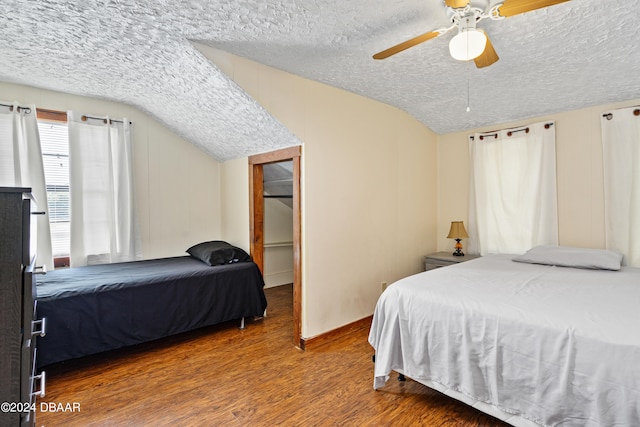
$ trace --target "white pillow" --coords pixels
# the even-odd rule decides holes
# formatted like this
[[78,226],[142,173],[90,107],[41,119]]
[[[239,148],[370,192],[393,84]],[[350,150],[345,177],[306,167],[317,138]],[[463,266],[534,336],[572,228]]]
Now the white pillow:
[[513,261],[538,264],[591,269],[620,270],[623,255],[617,252],[610,250],[557,246],[544,245],[534,247],[525,253],[513,259]]

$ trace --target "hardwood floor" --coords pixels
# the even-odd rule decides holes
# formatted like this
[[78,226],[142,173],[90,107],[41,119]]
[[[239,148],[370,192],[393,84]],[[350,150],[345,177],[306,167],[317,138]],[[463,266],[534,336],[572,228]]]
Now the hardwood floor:
[[[145,344],[62,363],[47,367],[47,395],[38,404],[36,425],[49,427],[66,426],[395,426],[502,426],[506,424],[413,381],[399,382],[392,378],[382,390],[373,391],[372,349],[367,341],[368,328],[356,330],[303,352],[292,347],[292,289],[290,285],[267,289],[268,318],[248,323],[246,330],[239,330],[236,322],[210,327]],[[80,411],[68,412],[44,410],[53,404],[56,409],[73,409],[73,403],[79,403]]]

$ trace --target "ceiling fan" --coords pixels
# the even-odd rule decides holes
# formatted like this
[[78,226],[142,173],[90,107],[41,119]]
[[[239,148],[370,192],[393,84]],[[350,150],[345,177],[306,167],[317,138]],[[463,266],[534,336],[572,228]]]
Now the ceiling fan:
[[498,20],[534,10],[551,6],[572,0],[444,0],[447,9],[447,13],[451,20],[453,25],[423,34],[387,49],[375,54],[373,58],[378,60],[387,58],[416,45],[438,37],[447,33],[454,28],[458,28],[458,34],[452,38],[449,44],[450,53],[454,59],[465,61],[473,59],[478,69],[489,66],[500,60],[487,34],[482,30],[476,28],[476,24],[486,18]]

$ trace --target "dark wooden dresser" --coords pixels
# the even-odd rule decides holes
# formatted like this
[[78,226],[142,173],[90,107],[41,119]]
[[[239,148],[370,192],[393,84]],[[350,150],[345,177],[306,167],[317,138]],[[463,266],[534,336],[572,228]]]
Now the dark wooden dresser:
[[45,372],[36,375],[35,366],[36,336],[44,336],[44,321],[36,320],[35,289],[35,274],[42,271],[36,267],[34,237],[35,231],[32,227],[31,215],[33,206],[29,188],[0,187],[0,406],[0,427],[11,426],[33,426],[35,422],[36,397],[44,396],[45,384]]

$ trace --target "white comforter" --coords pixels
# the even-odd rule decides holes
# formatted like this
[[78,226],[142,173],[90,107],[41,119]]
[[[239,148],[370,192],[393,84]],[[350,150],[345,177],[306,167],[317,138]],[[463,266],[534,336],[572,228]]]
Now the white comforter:
[[477,401],[484,402],[541,425],[566,426],[640,426],[640,269],[623,267],[621,271],[600,271],[517,263],[508,255],[493,255],[404,278],[388,287],[377,302],[369,339],[376,352],[374,388],[383,387],[393,369],[419,381],[434,382]]

